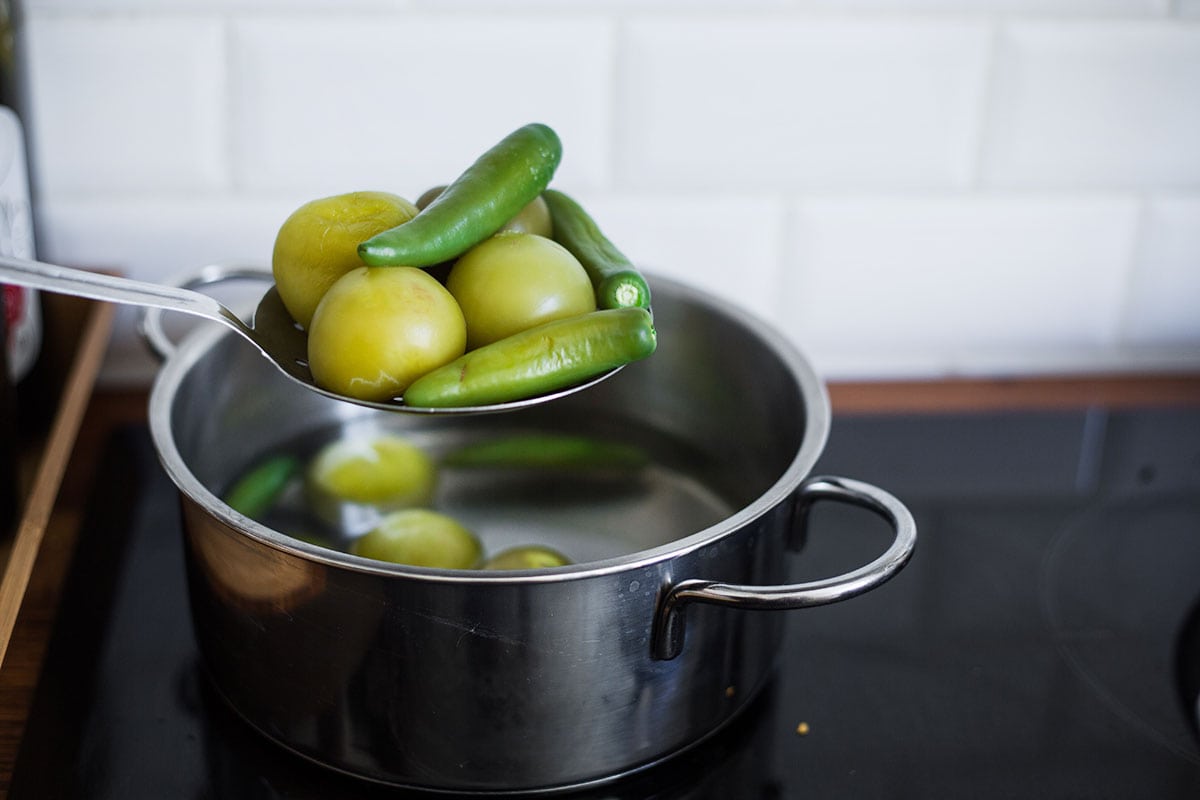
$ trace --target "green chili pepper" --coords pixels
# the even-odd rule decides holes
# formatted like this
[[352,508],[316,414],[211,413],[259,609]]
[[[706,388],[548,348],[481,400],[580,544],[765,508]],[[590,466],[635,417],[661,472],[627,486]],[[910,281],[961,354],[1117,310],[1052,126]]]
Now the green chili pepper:
[[421,377],[409,386],[403,397],[405,404],[417,407],[458,407],[493,404],[528,398],[578,384],[611,369],[649,356],[656,348],[656,335],[649,312],[639,307],[598,311],[545,323],[468,352],[463,356]]
[[549,183],[561,159],[562,147],[557,134],[545,124],[531,123],[511,133],[477,159],[472,165],[411,220],[374,236],[358,245],[359,256],[368,266],[432,266],[456,257],[496,232],[542,192]]
[[300,465],[296,458],[289,456],[277,456],[263,461],[247,473],[232,486],[225,498],[226,504],[243,515],[256,519],[270,509],[291,478],[298,470]]
[[648,456],[638,448],[617,442],[604,441],[584,436],[552,434],[523,434],[466,445],[447,454],[441,461],[444,466],[460,468],[507,468],[564,469],[636,469],[648,464]]
[[558,190],[545,190],[542,195],[550,211],[554,239],[574,255],[585,268],[595,288],[597,304],[599,308],[650,307],[650,290],[643,276],[626,257],[601,231],[595,222],[576,201]]

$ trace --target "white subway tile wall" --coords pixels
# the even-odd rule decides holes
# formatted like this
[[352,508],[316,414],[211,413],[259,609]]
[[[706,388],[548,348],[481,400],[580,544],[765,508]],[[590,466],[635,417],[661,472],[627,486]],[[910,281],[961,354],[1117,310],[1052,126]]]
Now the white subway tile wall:
[[224,24],[212,18],[138,16],[90,18],[64,17],[45,24],[35,21],[28,28],[33,61],[28,72],[32,102],[30,132],[38,183],[47,199],[89,196],[207,192],[221,191],[230,184],[230,168],[225,150],[227,68],[223,56]]
[[516,19],[506,16],[330,15],[286,20],[262,17],[232,23],[230,60],[235,83],[230,124],[234,145],[233,161],[240,188],[248,192],[286,191],[331,193],[359,187],[390,188],[414,196],[429,186],[447,182],[503,135],[529,121],[540,120],[556,129],[569,153],[556,177],[563,182],[601,185],[612,171],[609,156],[614,66],[614,24],[604,18]]
[[[1200,3],[1195,0],[520,0],[302,0],[24,0],[32,168],[43,260],[116,269],[143,280],[166,281],[213,261],[268,266],[275,230],[292,209],[315,197],[367,187],[415,197],[430,185],[447,181],[505,132],[534,119],[557,128],[566,153],[555,183],[580,199],[623,250],[650,271],[688,281],[734,301],[780,327],[830,380],[1200,369]],[[135,311],[123,308],[103,373],[109,383],[146,383],[156,367],[134,332]]]
[[1197,318],[1200,314],[1200,265],[1196,256],[1200,249],[1200,196],[1178,197],[1163,196],[1149,203],[1143,216],[1144,243],[1135,261],[1130,281],[1126,337],[1131,343],[1165,347],[1196,348]]
[[722,191],[730,187],[790,191],[962,187],[971,177],[989,39],[987,26],[975,22],[838,19],[663,19],[650,21],[631,20],[627,27],[627,53],[620,93],[629,123],[622,126],[623,182],[645,187],[676,186]]
[[1163,22],[1108,21],[1089,24],[1059,22],[1008,24],[1001,29],[985,152],[985,178],[989,184],[1008,186],[1180,187],[1200,186],[1200,31],[1193,25],[1174,26]]
[[936,369],[956,373],[1001,368],[1008,359],[1041,366],[1050,357],[1073,361],[1117,345],[1128,269],[1134,250],[1138,218],[1138,201],[1121,196],[1012,194],[1001,195],[909,196],[894,198],[836,198],[801,201],[796,214],[794,261],[807,267],[792,274],[785,293],[795,305],[786,327],[796,341],[805,341],[839,361],[858,361],[869,354],[872,372],[909,373],[911,355],[936,354]]

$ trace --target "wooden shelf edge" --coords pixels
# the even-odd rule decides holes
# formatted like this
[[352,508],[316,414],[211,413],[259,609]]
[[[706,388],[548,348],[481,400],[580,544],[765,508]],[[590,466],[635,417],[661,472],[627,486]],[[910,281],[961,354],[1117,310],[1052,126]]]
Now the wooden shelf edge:
[[106,303],[92,303],[60,399],[60,403],[39,462],[35,480],[14,538],[0,588],[0,668],[3,666],[26,592],[71,454],[90,399],[109,339],[116,306]]
[[1030,377],[983,379],[942,379],[922,381],[835,381],[827,384],[834,414],[878,414],[1013,411],[1073,409],[1099,406],[1115,409],[1139,407],[1200,407],[1200,374],[1095,375],[1066,377]]

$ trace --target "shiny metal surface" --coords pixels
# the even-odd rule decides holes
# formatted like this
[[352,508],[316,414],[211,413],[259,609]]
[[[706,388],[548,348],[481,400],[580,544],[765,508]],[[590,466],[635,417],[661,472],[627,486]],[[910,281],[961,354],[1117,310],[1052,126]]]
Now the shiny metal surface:
[[[665,597],[689,579],[736,587],[788,586],[785,553],[796,532],[797,516],[814,491],[801,488],[828,435],[830,409],[822,386],[803,357],[774,331],[733,306],[677,283],[652,278],[660,349],[594,389],[548,404],[497,417],[388,419],[416,436],[471,438],[499,420],[530,429],[632,431],[671,443],[663,458],[729,505],[730,514],[700,529],[679,530],[677,512],[653,503],[629,519],[635,550],[550,570],[494,573],[421,569],[374,562],[300,541],[237,514],[218,500],[220,490],[256,454],[315,430],[374,424],[374,412],[290,388],[235,338],[215,329],[191,335],[162,369],[151,398],[150,425],[161,462],[183,493],[190,597],[198,644],[216,686],[238,712],[269,737],[316,762],[379,782],[459,792],[536,791],[601,783],[654,763],[716,731],[743,709],[768,680],[782,632],[783,616],[689,602],[687,638],[673,659],[656,657],[653,628]],[[879,576],[845,578],[863,591]],[[884,494],[862,494],[854,487],[856,501],[874,502]],[[911,545],[911,530],[896,537]]]
[[[0,255],[0,281],[58,293],[105,301],[184,313],[220,323],[254,345],[260,355],[287,377],[311,391],[332,399],[384,411],[443,416],[461,416],[504,412],[546,403],[576,392],[588,389],[619,371],[620,367],[568,388],[530,398],[481,406],[466,406],[451,408],[430,408],[406,405],[400,398],[379,402],[343,396],[317,385],[308,366],[307,335],[293,321],[273,286],[265,292],[253,316],[253,324],[247,324],[235,313],[213,298],[188,288],[151,283]],[[191,285],[199,286],[258,275],[271,282],[271,273],[214,265],[199,270]],[[150,317],[147,338],[159,355],[170,352],[170,342],[158,326],[156,317]]]
[[808,479],[799,487],[797,517],[801,526],[807,526],[809,508],[819,500],[834,500],[864,507],[886,519],[895,532],[894,540],[887,550],[870,563],[839,576],[798,584],[779,586],[747,586],[692,579],[680,582],[669,589],[660,603],[653,644],[655,656],[661,659],[675,658],[681,652],[684,642],[684,609],[687,604],[704,603],[748,610],[786,610],[816,606],[841,601],[870,590],[894,576],[911,558],[916,544],[916,526],[911,514],[895,497],[872,485],[843,478],[823,476]]

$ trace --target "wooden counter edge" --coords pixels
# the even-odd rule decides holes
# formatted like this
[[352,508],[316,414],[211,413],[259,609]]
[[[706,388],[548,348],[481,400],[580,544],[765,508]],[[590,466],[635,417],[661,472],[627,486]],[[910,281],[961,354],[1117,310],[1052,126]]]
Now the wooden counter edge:
[[24,596],[40,550],[43,537],[54,509],[60,485],[75,446],[76,438],[89,403],[107,344],[115,311],[113,304],[95,304],[89,314],[38,468],[35,479],[13,542],[0,587],[0,666],[3,664]]
[[966,378],[892,381],[830,381],[828,389],[834,415],[1052,410],[1094,407],[1118,408],[1200,406],[1200,373],[1087,375],[1060,377]]

